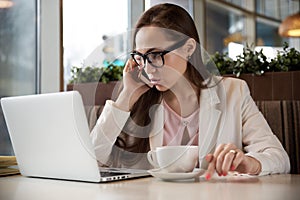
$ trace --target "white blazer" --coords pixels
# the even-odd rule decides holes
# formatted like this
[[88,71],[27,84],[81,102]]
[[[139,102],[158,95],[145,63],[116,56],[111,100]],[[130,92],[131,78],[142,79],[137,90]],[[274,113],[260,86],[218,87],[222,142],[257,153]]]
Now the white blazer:
[[[272,132],[272,131],[250,95],[249,89],[245,81],[234,78],[222,78],[218,77],[215,79],[221,81],[215,86],[201,91],[200,102],[199,125],[199,137],[198,141],[199,147],[199,163],[202,168],[206,168],[207,164],[204,158],[208,153],[212,153],[219,144],[226,143],[232,143],[244,151],[246,155],[252,156],[261,162],[262,170],[261,175],[277,173],[289,173],[290,167],[289,157],[278,139]],[[91,133],[91,137],[94,145],[97,158],[100,163],[106,163],[111,153],[113,145],[129,117],[131,113],[120,110],[113,106],[113,102],[108,100],[96,124]],[[161,104],[155,114],[153,127],[150,134],[150,145],[151,149],[162,146],[163,142],[164,112]],[[142,168],[146,167],[144,159],[134,167],[140,166]]]

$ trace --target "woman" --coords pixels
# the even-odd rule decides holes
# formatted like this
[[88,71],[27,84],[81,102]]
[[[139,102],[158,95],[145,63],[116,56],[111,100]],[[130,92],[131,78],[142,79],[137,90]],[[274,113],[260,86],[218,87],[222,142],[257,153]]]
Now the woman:
[[[215,76],[210,76],[202,62],[199,37],[193,20],[183,8],[172,4],[159,4],[149,9],[140,17],[134,32],[134,39],[133,50],[123,72],[123,87],[115,101],[107,101],[103,111],[91,133],[98,161],[102,165],[118,167],[125,167],[151,168],[144,156],[148,151],[162,145],[182,145],[186,144],[199,145],[200,152],[199,159],[201,168],[207,168],[206,179],[210,179],[215,172],[225,177],[230,170],[255,175],[262,175],[276,173],[288,173],[290,168],[289,159],[287,154],[278,140],[257,108],[244,81],[232,78],[222,78]],[[151,80],[148,85],[138,79],[143,70]]]

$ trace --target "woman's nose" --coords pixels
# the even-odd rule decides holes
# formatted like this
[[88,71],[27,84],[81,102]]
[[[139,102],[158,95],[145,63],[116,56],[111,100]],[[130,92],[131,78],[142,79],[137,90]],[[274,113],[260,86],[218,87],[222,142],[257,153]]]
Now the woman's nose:
[[149,64],[148,60],[146,60],[144,68],[146,73],[149,74],[154,73],[156,69],[155,67],[154,67],[150,64]]

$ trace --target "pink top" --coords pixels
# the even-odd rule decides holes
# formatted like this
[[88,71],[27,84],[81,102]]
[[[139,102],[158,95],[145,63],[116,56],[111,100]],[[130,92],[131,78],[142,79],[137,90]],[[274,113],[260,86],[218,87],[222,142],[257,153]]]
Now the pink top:
[[179,115],[169,107],[165,101],[163,101],[164,111],[165,124],[164,125],[164,130],[163,145],[170,145],[168,146],[181,145],[182,140],[185,128],[187,128],[188,134],[190,139],[189,140],[188,144],[197,145],[198,145],[199,120],[199,109],[198,109],[188,117],[182,117]]

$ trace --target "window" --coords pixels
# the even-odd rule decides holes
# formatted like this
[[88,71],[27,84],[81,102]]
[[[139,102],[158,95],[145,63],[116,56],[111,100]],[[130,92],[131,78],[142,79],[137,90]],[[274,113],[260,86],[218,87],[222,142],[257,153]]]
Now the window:
[[145,10],[146,10],[155,5],[161,3],[172,3],[180,6],[184,8],[189,12],[192,17],[193,15],[193,0],[145,0]]
[[115,45],[119,45],[118,48],[123,50],[124,46],[121,45],[126,41],[121,37],[116,37],[127,31],[128,23],[128,2],[124,0],[112,0],[108,1],[90,0],[81,1],[75,0],[63,0],[63,37],[64,59],[64,81],[66,85],[70,78],[70,70],[73,66],[82,67],[87,58],[98,48],[98,57],[89,63],[97,63],[100,65],[112,56],[110,51]]
[[246,1],[248,0],[222,0],[232,4],[237,6],[243,8],[247,9],[247,2]]
[[287,0],[256,0],[256,12],[262,15],[263,15],[276,19],[282,20],[292,13],[291,11],[293,11],[293,7],[294,7],[298,8],[296,4],[297,4],[297,1]]
[[[290,43],[290,46],[295,46],[299,49],[299,39],[290,39],[279,36],[278,32],[278,28],[282,20],[289,15],[298,12],[299,5],[299,1],[289,0],[258,0],[254,1],[238,0],[225,0],[221,1],[205,0],[205,14],[203,22],[205,24],[199,27],[205,30],[205,38],[204,38],[206,50],[211,54],[213,54],[217,51],[222,52],[227,52],[235,55],[242,50],[241,45],[247,45],[281,47],[283,46],[284,42]],[[230,43],[230,50],[234,50],[236,52],[228,52]]]
[[[32,94],[37,93],[38,88],[37,79],[38,81],[37,64],[37,19],[37,6],[35,0],[15,0],[12,7],[8,8],[0,8],[0,72],[0,97],[19,95]],[[8,134],[6,125],[1,108],[0,109],[0,155],[14,155]]]
[[266,21],[258,19],[256,21],[256,45],[259,46],[269,46],[278,47],[283,46],[284,41],[288,42],[288,40],[279,36],[278,31],[278,24],[276,24]]
[[27,0],[19,0],[9,8],[0,8],[0,50],[0,96],[8,96],[24,94],[31,94],[36,93],[36,72],[37,52],[35,47],[37,46],[37,37],[36,16],[36,0],[25,1]]
[[232,42],[242,44],[246,41],[247,33],[247,28],[245,24],[244,16],[238,13],[217,5],[213,4],[207,3],[206,8],[206,19],[205,23],[206,29],[206,50],[211,54],[217,51],[221,52],[228,51],[228,45]]

